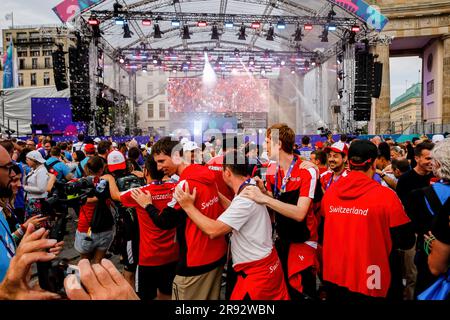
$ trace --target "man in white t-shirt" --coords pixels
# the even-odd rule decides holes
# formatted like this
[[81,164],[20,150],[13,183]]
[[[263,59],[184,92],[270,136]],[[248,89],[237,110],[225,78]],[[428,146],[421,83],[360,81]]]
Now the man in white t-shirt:
[[79,133],[77,139],[78,137],[78,142],[74,144],[72,150],[73,152],[78,151],[83,151],[84,149],[84,144],[85,146],[84,139],[84,135],[83,133]]
[[246,299],[257,300],[288,300],[289,296],[279,258],[272,241],[272,230],[270,218],[266,207],[238,194],[248,185],[256,185],[255,181],[247,177],[248,165],[248,159],[237,150],[225,153],[223,164],[223,177],[226,184],[234,191],[236,195],[230,204],[223,196],[222,203],[227,208],[217,220],[209,219],[193,206],[196,195],[196,188],[191,195],[187,182],[183,189],[177,186],[174,197],[195,224],[206,234],[211,238],[219,237],[232,232],[231,241],[231,251],[233,267],[238,274],[238,279],[231,296],[231,300],[242,300]]

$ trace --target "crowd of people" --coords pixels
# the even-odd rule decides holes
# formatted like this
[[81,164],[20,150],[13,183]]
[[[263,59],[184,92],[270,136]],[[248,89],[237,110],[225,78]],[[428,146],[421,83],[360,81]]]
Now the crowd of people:
[[[135,139],[122,143],[79,135],[77,141],[54,142],[51,137],[32,137],[25,141],[14,139],[0,141],[0,299],[59,299],[62,295],[29,284],[29,275],[32,263],[37,263],[39,279],[46,265],[57,259],[65,244],[61,239],[52,239],[53,231],[58,225],[57,211],[65,216],[72,209],[77,226],[73,247],[82,257],[78,265],[80,276],[70,275],[64,279],[65,293],[69,299],[273,300],[375,301],[385,299],[393,301],[422,299],[429,288],[448,272],[450,249],[449,229],[450,161],[450,139],[435,135],[432,140],[425,136],[403,144],[377,137],[370,140],[352,139],[343,134],[337,143],[330,138],[312,146],[308,136],[303,137],[301,146],[295,145],[295,132],[285,124],[275,124],[268,128],[263,146],[233,136],[212,140],[201,145],[186,138],[165,137],[140,146]],[[107,258],[118,254],[123,271],[119,271]],[[64,202],[49,201],[65,189]]]

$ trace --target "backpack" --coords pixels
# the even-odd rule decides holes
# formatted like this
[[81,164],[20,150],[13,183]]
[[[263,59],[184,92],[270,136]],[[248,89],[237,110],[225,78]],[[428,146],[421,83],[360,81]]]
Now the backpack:
[[95,195],[98,199],[93,215],[90,226],[92,232],[95,233],[104,232],[110,230],[114,224],[114,219],[112,213],[108,204],[108,200],[110,199],[110,192],[106,180],[101,180],[96,186]]
[[[116,255],[121,254],[123,248],[126,244],[129,239],[129,235],[127,233],[128,227],[124,224],[135,222],[136,212],[135,208],[128,208],[124,207],[119,203],[115,202],[114,211],[115,235],[111,245],[110,246],[109,251]],[[130,189],[140,187],[144,185],[143,180],[134,175],[128,175],[116,179],[116,183],[120,192],[126,191]]]
[[54,175],[57,176],[58,176],[58,172],[53,168],[56,164],[62,162],[58,160],[57,160],[55,161],[54,162],[50,164],[44,163],[45,168],[46,168],[49,173]]

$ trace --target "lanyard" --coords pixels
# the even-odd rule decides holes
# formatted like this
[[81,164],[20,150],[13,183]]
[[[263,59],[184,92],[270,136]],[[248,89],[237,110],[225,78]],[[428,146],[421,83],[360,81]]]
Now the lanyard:
[[248,185],[252,184],[251,181],[252,179],[250,178],[248,179],[241,184],[238,190],[237,194],[239,195],[240,192]]
[[[6,242],[4,238],[0,235],[0,242],[2,242],[2,243],[10,255],[12,259],[13,256],[14,257],[15,254],[12,251]],[[3,222],[1,221],[0,221],[3,226],[3,227],[5,230],[9,230],[9,228],[6,228]],[[2,214],[1,211],[0,214]]]
[[325,190],[327,190],[330,186],[332,182],[337,182],[341,176],[342,176],[343,172],[336,178],[337,179],[333,181],[333,175],[335,174],[332,174],[330,180],[328,182]]
[[279,198],[280,195],[286,191],[286,187],[288,182],[291,175],[292,170],[297,160],[297,159],[294,154],[294,157],[290,166],[285,176],[282,180],[282,184],[280,190],[278,190],[278,177],[280,166],[278,165],[276,170],[275,177],[274,192],[274,196],[275,198]]

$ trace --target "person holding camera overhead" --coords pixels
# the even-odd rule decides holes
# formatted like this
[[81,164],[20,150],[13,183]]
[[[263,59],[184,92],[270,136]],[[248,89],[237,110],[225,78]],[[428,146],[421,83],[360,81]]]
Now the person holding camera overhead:
[[82,205],[80,209],[78,225],[75,237],[74,247],[80,254],[82,259],[88,259],[93,263],[99,263],[104,258],[109,247],[113,239],[113,227],[114,223],[112,215],[109,208],[110,202],[110,195],[108,186],[106,180],[99,180],[103,173],[104,168],[102,159],[97,156],[93,156],[87,161],[86,168],[89,176],[81,179],[87,179],[92,182],[95,187],[95,192],[87,198],[86,203]]

